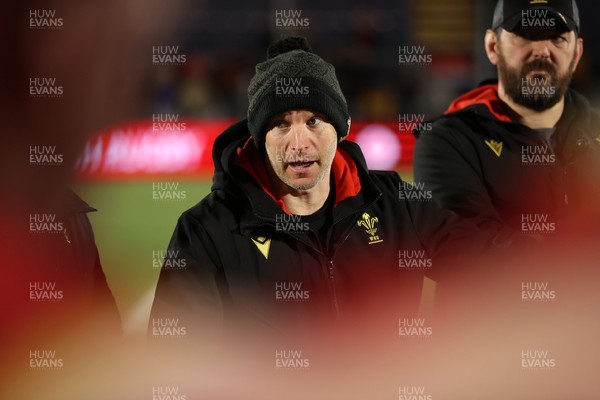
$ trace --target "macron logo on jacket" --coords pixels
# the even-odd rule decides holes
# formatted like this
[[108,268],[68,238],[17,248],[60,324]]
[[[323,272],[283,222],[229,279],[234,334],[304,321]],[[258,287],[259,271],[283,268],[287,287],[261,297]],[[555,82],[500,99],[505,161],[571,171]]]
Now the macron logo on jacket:
[[485,140],[486,145],[499,157],[500,157],[502,152],[503,146],[503,142],[499,142],[494,140]]
[[256,238],[251,238],[252,241],[263,256],[268,260],[268,257],[271,243],[271,239],[263,236],[260,236],[255,239]]

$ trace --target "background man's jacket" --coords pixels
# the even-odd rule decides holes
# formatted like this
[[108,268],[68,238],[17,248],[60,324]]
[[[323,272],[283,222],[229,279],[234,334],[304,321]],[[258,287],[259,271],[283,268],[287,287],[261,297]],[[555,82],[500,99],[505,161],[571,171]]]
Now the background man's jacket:
[[600,199],[600,118],[584,97],[572,90],[565,95],[565,109],[556,129],[553,147],[532,129],[513,122],[507,114],[507,107],[498,97],[496,84],[487,84],[467,93],[455,100],[444,115],[432,121],[431,129],[416,131],[417,141],[414,161],[415,181],[425,183],[441,206],[473,219],[481,228],[499,231],[528,233],[529,229],[538,227],[565,231],[594,229],[594,221],[598,222],[598,207]]

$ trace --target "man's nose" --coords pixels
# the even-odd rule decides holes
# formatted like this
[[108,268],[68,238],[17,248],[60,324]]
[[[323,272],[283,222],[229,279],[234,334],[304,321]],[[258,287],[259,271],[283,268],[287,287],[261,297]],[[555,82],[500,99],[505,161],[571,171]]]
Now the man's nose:
[[308,148],[308,129],[305,123],[294,123],[291,128],[292,130],[292,135],[291,139],[290,146],[293,150],[297,151]]
[[544,58],[549,58],[551,57],[550,46],[550,41],[546,40],[541,40],[539,41],[533,41],[532,44],[532,54],[535,59]]

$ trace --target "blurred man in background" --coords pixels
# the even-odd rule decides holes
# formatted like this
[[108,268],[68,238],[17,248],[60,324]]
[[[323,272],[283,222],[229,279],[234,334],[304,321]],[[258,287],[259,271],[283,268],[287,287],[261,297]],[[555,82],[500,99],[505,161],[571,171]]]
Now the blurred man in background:
[[500,232],[508,236],[516,232],[540,239],[550,233],[586,232],[597,229],[600,199],[600,117],[584,97],[568,87],[583,53],[583,39],[579,37],[581,21],[575,0],[524,1],[514,0],[500,0],[496,5],[492,26],[485,34],[485,50],[490,62],[497,67],[499,81],[486,83],[456,99],[441,118],[434,119],[431,132],[414,132],[418,138],[414,158],[415,180],[426,183],[441,206],[473,219],[482,228]]
[[6,134],[0,147],[1,170],[0,177],[4,189],[0,204],[2,219],[0,250],[3,256],[0,308],[2,323],[1,347],[4,362],[0,368],[4,378],[0,398],[107,398],[104,388],[109,385],[97,373],[107,371],[107,361],[114,365],[111,351],[121,345],[121,330],[119,313],[103,270],[88,213],[96,211],[70,189],[74,162],[89,134],[106,125],[135,114],[141,91],[142,68],[136,65],[155,34],[167,27],[171,13],[157,2],[117,1],[83,4],[59,0],[55,1],[30,1],[6,3],[0,16],[3,33],[0,38],[6,56],[0,66],[0,71],[6,82],[0,94],[3,126]]

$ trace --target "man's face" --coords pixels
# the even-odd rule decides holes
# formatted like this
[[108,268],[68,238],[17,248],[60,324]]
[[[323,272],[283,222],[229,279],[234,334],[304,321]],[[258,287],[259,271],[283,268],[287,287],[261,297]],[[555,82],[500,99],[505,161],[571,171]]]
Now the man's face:
[[580,41],[573,31],[564,33],[540,30],[517,34],[503,31],[497,36],[497,64],[499,79],[509,97],[518,104],[536,111],[542,111],[550,108],[557,104],[564,96],[572,79],[580,55],[578,47]]
[[292,110],[272,117],[269,122],[265,141],[266,151],[268,158],[267,169],[271,176],[275,175],[284,185],[277,185],[286,192],[308,191],[320,184],[329,174],[337,146],[337,134],[334,128],[323,114],[306,110]]

